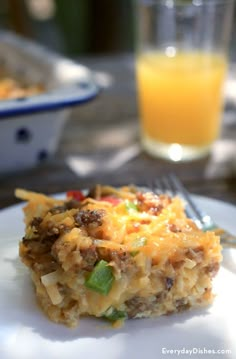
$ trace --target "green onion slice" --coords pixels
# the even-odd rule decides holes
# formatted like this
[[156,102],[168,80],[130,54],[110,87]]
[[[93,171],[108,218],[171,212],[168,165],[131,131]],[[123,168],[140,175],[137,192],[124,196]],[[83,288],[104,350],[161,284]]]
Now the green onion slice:
[[[141,237],[137,238],[134,242],[133,240],[132,246],[133,248],[137,248],[145,246],[147,243],[147,238],[145,237]],[[134,257],[140,252],[138,250],[134,250],[130,252],[131,256]]]
[[108,320],[112,322],[114,322],[121,319],[126,319],[127,317],[127,313],[124,311],[117,310],[116,308],[111,307],[104,313],[104,317]]
[[115,279],[113,274],[112,269],[105,260],[102,260],[97,263],[95,267],[85,282],[85,286],[92,290],[93,290],[101,294],[106,295],[109,293],[112,287],[114,280]]
[[137,250],[133,251],[131,251],[130,254],[133,258],[134,257],[140,252]]
[[136,204],[135,203],[130,201],[126,201],[125,206],[126,206],[126,210],[129,212],[135,212],[133,211],[137,212],[138,210],[138,208]]
[[145,246],[147,243],[147,238],[145,237],[141,237],[137,238],[132,244],[132,247],[137,248]]

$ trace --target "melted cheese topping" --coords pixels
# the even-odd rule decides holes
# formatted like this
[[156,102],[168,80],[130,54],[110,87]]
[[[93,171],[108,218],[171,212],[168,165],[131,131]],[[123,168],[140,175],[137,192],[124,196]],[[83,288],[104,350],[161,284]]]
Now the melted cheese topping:
[[[187,218],[184,211],[184,205],[180,198],[176,197],[163,209],[159,215],[153,215],[146,212],[138,211],[127,211],[125,200],[115,207],[111,205],[106,207],[106,214],[103,219],[103,225],[94,231],[95,238],[98,231],[105,233],[105,239],[96,241],[97,246],[130,252],[135,251],[143,252],[147,256],[158,260],[164,256],[172,256],[177,258],[179,253],[184,248],[193,248],[202,246],[206,248],[212,246],[212,241],[215,236],[216,248],[218,253],[219,238],[212,232],[203,232],[197,228],[193,221]],[[92,210],[104,208],[103,202],[97,201],[88,205],[88,208]],[[174,224],[175,231],[171,230]]]

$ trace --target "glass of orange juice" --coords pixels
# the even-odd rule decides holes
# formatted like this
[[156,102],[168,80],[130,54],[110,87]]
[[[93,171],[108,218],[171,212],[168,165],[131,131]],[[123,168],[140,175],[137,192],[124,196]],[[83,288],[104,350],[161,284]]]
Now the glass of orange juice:
[[141,126],[141,138],[144,149],[151,155],[175,161],[188,161],[202,157],[209,153],[212,144],[219,135],[221,124],[221,119],[223,104],[223,88],[227,67],[227,55],[232,23],[234,0],[137,0],[138,6],[138,14],[137,18],[138,30],[136,70]]

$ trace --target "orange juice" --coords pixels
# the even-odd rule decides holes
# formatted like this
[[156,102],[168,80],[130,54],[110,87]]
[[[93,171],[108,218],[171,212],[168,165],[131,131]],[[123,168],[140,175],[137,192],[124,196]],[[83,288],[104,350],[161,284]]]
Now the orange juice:
[[137,78],[140,101],[140,109],[142,129],[143,136],[153,141],[170,144],[176,143],[188,146],[206,146],[212,143],[218,135],[220,126],[220,120],[222,105],[222,94],[223,82],[226,70],[226,61],[224,57],[220,55],[200,52],[183,52],[175,54],[173,57],[169,57],[159,51],[140,55],[137,60]]

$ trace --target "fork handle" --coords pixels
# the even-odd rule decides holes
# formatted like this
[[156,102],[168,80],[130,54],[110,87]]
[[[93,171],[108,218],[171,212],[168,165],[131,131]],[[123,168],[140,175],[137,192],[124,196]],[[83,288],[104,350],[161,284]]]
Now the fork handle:
[[233,235],[226,231],[222,229],[219,230],[214,232],[220,236],[220,240],[223,247],[227,247],[236,248],[236,236]]

